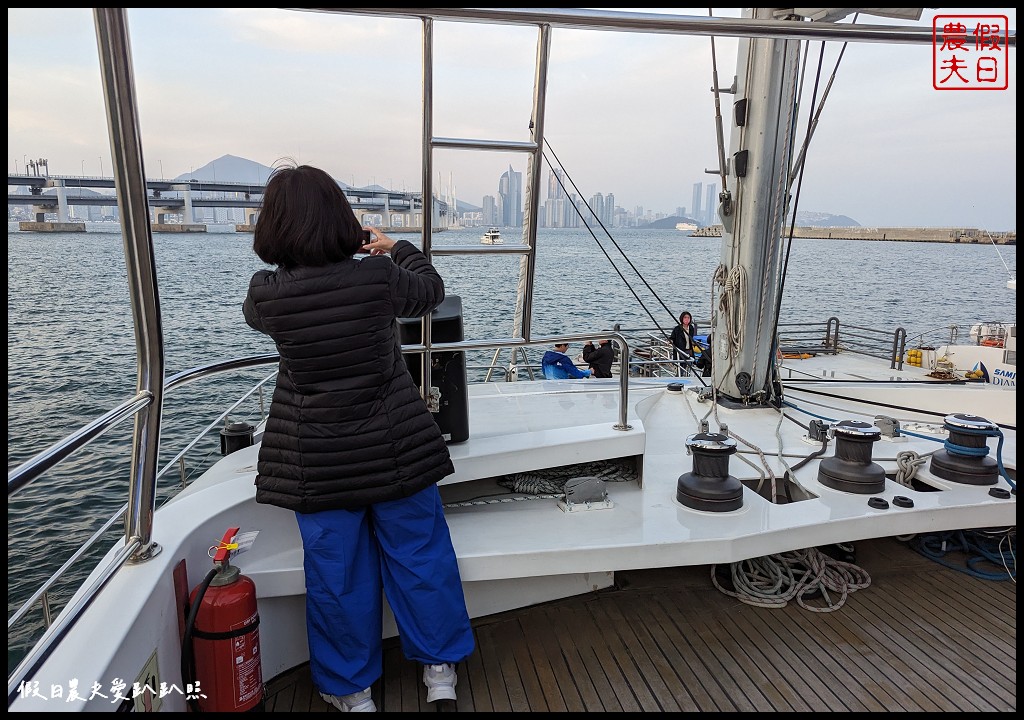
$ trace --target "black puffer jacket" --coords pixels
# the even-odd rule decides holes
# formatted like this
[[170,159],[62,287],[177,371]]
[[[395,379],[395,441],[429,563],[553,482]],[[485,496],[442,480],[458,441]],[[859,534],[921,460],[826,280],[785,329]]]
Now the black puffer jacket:
[[611,369],[614,362],[614,352],[610,342],[602,343],[595,347],[592,342],[588,342],[584,347],[582,352],[584,361],[588,363],[595,378],[612,378],[612,374]]
[[260,271],[254,274],[242,309],[248,325],[272,337],[282,358],[258,461],[256,502],[271,504],[304,513],[356,507],[409,496],[455,472],[445,442],[402,358],[396,317],[424,317],[444,299],[444,282],[419,249],[402,239],[393,246],[391,257],[371,256],[325,266]]

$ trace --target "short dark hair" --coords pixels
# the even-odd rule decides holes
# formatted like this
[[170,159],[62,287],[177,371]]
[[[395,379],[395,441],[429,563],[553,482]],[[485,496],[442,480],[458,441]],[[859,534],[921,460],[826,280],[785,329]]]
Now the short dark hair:
[[323,170],[307,165],[289,166],[277,168],[271,175],[266,187],[254,233],[253,249],[263,262],[281,267],[322,266],[351,258],[363,244],[363,230],[339,184]]

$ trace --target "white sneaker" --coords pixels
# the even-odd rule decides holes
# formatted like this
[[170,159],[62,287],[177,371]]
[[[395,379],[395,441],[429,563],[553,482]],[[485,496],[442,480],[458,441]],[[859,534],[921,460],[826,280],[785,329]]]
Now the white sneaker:
[[320,694],[324,701],[333,706],[342,712],[378,712],[371,695],[371,688],[366,689],[349,695],[339,696],[329,695],[321,692]]
[[427,702],[433,702],[439,700],[456,700],[456,694],[455,687],[457,683],[457,676],[454,665],[450,663],[424,666],[423,681],[427,688]]

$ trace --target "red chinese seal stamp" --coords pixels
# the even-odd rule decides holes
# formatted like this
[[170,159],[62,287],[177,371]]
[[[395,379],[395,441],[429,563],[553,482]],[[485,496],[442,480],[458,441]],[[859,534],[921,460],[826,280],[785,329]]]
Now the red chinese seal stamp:
[[1008,88],[1008,17],[1003,15],[935,15],[933,22],[933,87],[938,90],[1004,90]]

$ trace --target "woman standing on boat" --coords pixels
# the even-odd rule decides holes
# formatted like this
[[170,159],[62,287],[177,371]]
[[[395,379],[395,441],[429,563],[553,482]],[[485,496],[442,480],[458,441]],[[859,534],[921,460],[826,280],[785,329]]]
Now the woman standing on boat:
[[670,338],[672,345],[676,352],[676,359],[689,360],[693,359],[695,354],[694,335],[696,331],[696,327],[692,320],[691,312],[683,311],[679,317],[679,324],[673,328]]
[[[370,688],[382,673],[382,588],[394,613],[405,657],[423,664],[428,702],[455,698],[456,666],[475,650],[455,554],[435,483],[455,471],[446,444],[403,360],[396,318],[426,316],[445,299],[444,281],[422,253],[408,241],[396,241],[372,228],[369,242],[337,182],[317,167],[278,168],[268,182],[254,236],[255,254],[277,269],[255,272],[242,309],[248,325],[272,337],[280,354],[279,373],[258,459],[256,501],[294,510],[303,542],[308,637],[312,678],[323,699],[343,711],[376,711]],[[360,251],[370,254],[361,260],[352,257]]]

